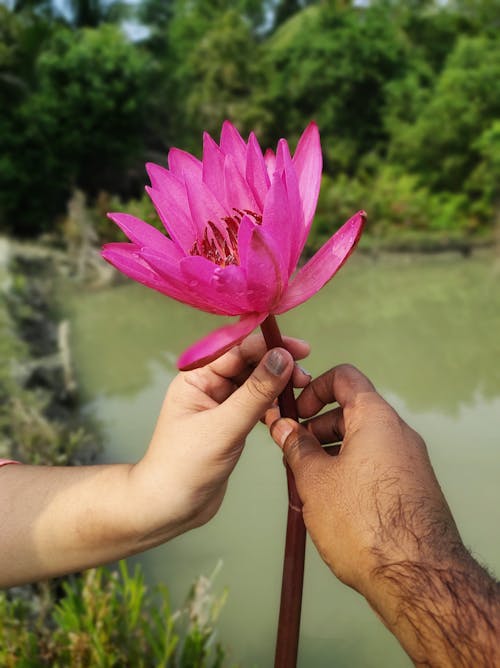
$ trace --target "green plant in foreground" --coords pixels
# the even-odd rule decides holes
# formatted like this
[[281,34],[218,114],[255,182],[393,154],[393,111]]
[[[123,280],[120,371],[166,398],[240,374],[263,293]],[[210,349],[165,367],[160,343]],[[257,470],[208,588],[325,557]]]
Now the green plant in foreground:
[[209,578],[201,576],[196,580],[183,607],[172,612],[167,588],[162,585],[151,591],[145,584],[143,573],[138,565],[131,574],[123,560],[117,570],[101,567],[64,581],[62,597],[46,612],[44,623],[39,624],[40,600],[34,599],[11,598],[5,593],[0,594],[0,665],[6,668],[35,668],[43,666],[81,668],[108,668],[130,666],[136,668],[222,668],[224,652],[216,640],[214,626],[225,600],[225,594],[216,598],[211,591],[213,576]]

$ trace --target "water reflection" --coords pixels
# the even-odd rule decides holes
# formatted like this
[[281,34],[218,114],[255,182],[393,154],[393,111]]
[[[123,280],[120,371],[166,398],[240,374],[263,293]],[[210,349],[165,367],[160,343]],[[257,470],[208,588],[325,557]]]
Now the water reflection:
[[175,361],[180,351],[199,334],[221,324],[221,319],[198,312],[132,282],[114,288],[81,294],[66,299],[74,331],[72,343],[84,388],[89,389],[92,395],[99,394],[105,396],[133,396],[151,383],[153,371],[159,363],[169,375],[175,371]]
[[[311,340],[314,352],[309,366],[317,373],[326,365],[349,360],[367,371],[384,391],[389,389],[402,396],[413,410],[437,409],[455,416],[461,405],[470,403],[478,393],[485,398],[495,398],[500,392],[500,337],[500,286],[489,258],[447,259],[394,260],[390,258],[375,262],[357,258],[345,267],[333,282],[306,304],[281,318],[283,330]],[[76,332],[75,343],[85,385],[94,393],[120,395],[137,393],[151,380],[151,361],[162,363],[170,373],[175,367],[175,358],[186,345],[222,322],[220,318],[201,313],[167,299],[140,286],[129,284],[110,290],[80,295],[72,308]]]
[[[283,331],[310,339],[314,352],[305,365],[315,374],[340,361],[351,361],[367,372],[403,416],[424,435],[434,466],[466,543],[493,569],[500,570],[500,508],[498,487],[500,402],[500,288],[489,258],[459,260],[455,258],[387,259],[375,263],[359,256],[348,263],[333,283],[306,304],[281,318]],[[216,518],[210,523],[140,557],[153,581],[167,581],[175,602],[182,600],[193,577],[200,572],[210,573],[221,556],[224,564],[218,582],[229,587],[229,599],[219,625],[224,645],[232,649],[232,658],[246,668],[271,666],[279,593],[285,514],[285,486],[280,454],[260,425],[249,438],[242,460],[232,476],[225,502]],[[141,456],[150,437],[165,390],[175,371],[175,358],[184,347],[222,321],[179,305],[134,284],[117,289],[79,296],[72,301],[74,345],[81,378],[88,398],[87,411],[102,424],[108,461],[133,461]],[[358,595],[337,583],[309,545],[307,554],[300,665],[317,667],[401,668],[411,665],[399,647]]]
[[[381,390],[390,390],[402,397],[412,410],[439,409],[442,413],[456,415],[461,405],[470,403],[479,394],[487,399],[500,395],[500,336],[500,281],[494,270],[494,265],[489,258],[465,260],[428,258],[395,260],[389,257],[376,263],[364,261],[349,264],[328,287],[300,309],[285,316],[288,330],[299,332],[311,341],[321,360],[354,362],[372,376]],[[314,359],[315,372],[321,370]]]

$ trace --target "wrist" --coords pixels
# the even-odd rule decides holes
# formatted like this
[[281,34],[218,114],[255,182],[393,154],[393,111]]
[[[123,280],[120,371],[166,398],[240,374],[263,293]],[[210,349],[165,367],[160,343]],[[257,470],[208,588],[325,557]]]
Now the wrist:
[[146,457],[131,466],[128,475],[128,482],[129,494],[127,500],[127,512],[134,541],[138,552],[160,544],[188,530],[188,521],[182,501],[182,491],[173,476],[169,476]]
[[138,549],[143,550],[165,542],[179,535],[204,524],[211,519],[219,507],[223,497],[225,486],[220,484],[210,486],[202,485],[191,475],[188,479],[176,462],[157,461],[153,453],[147,453],[143,459],[130,467],[129,478],[130,494],[128,504],[131,520],[138,545]]
[[437,574],[441,572],[466,570],[471,558],[456,531],[445,540],[434,541],[430,538],[424,539],[412,534],[411,539],[405,540],[400,535],[400,542],[378,543],[368,551],[367,566],[360,591],[368,601],[381,615],[387,624],[391,626],[391,614],[398,611],[403,590],[400,583],[407,578],[414,580],[412,589],[416,589],[425,578],[425,573]]
[[500,591],[497,584],[462,546],[451,551],[446,559],[421,561],[413,560],[386,562],[372,572],[369,588],[366,593],[366,598],[388,628],[397,638],[416,665],[437,666],[445,665],[462,666],[483,666],[496,665],[499,658],[498,632],[500,621]]

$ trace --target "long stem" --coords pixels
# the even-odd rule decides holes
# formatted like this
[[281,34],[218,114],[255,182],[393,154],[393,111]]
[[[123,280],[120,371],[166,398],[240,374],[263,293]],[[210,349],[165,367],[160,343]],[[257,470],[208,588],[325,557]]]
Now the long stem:
[[[303,583],[306,533],[302,513],[302,506],[290,468],[286,466],[288,494],[288,507],[287,524],[280,607],[275,657],[275,668],[295,668],[297,662]],[[283,341],[275,317],[271,315],[260,325],[268,348],[283,347]],[[278,400],[281,416],[299,419],[291,379]]]

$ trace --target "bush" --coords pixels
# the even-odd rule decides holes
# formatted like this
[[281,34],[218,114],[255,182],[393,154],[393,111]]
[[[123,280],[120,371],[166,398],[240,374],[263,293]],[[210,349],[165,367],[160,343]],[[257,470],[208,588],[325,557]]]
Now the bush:
[[308,241],[309,250],[314,251],[332,235],[334,231],[358,210],[362,208],[367,212],[368,218],[367,230],[362,243],[372,243],[366,240],[381,239],[392,243],[405,239],[417,251],[424,236],[430,243],[433,238],[439,247],[445,241],[459,238],[482,229],[482,221],[473,208],[466,194],[445,192],[434,193],[420,183],[417,176],[405,172],[390,164],[383,164],[376,169],[367,170],[355,179],[341,173],[335,180],[324,175],[317,213]]
[[216,639],[214,626],[226,596],[216,597],[211,593],[212,578],[199,577],[194,584],[184,606],[176,611],[171,609],[168,590],[164,585],[152,590],[147,588],[139,565],[132,574],[123,560],[116,571],[106,568],[91,569],[81,576],[69,579],[62,584],[63,593],[58,601],[43,605],[43,599],[9,598],[8,594],[0,593],[0,664],[6,668],[37,668],[43,666],[81,668],[109,668],[129,666],[144,668],[154,666],[158,668],[221,668],[225,654]]

